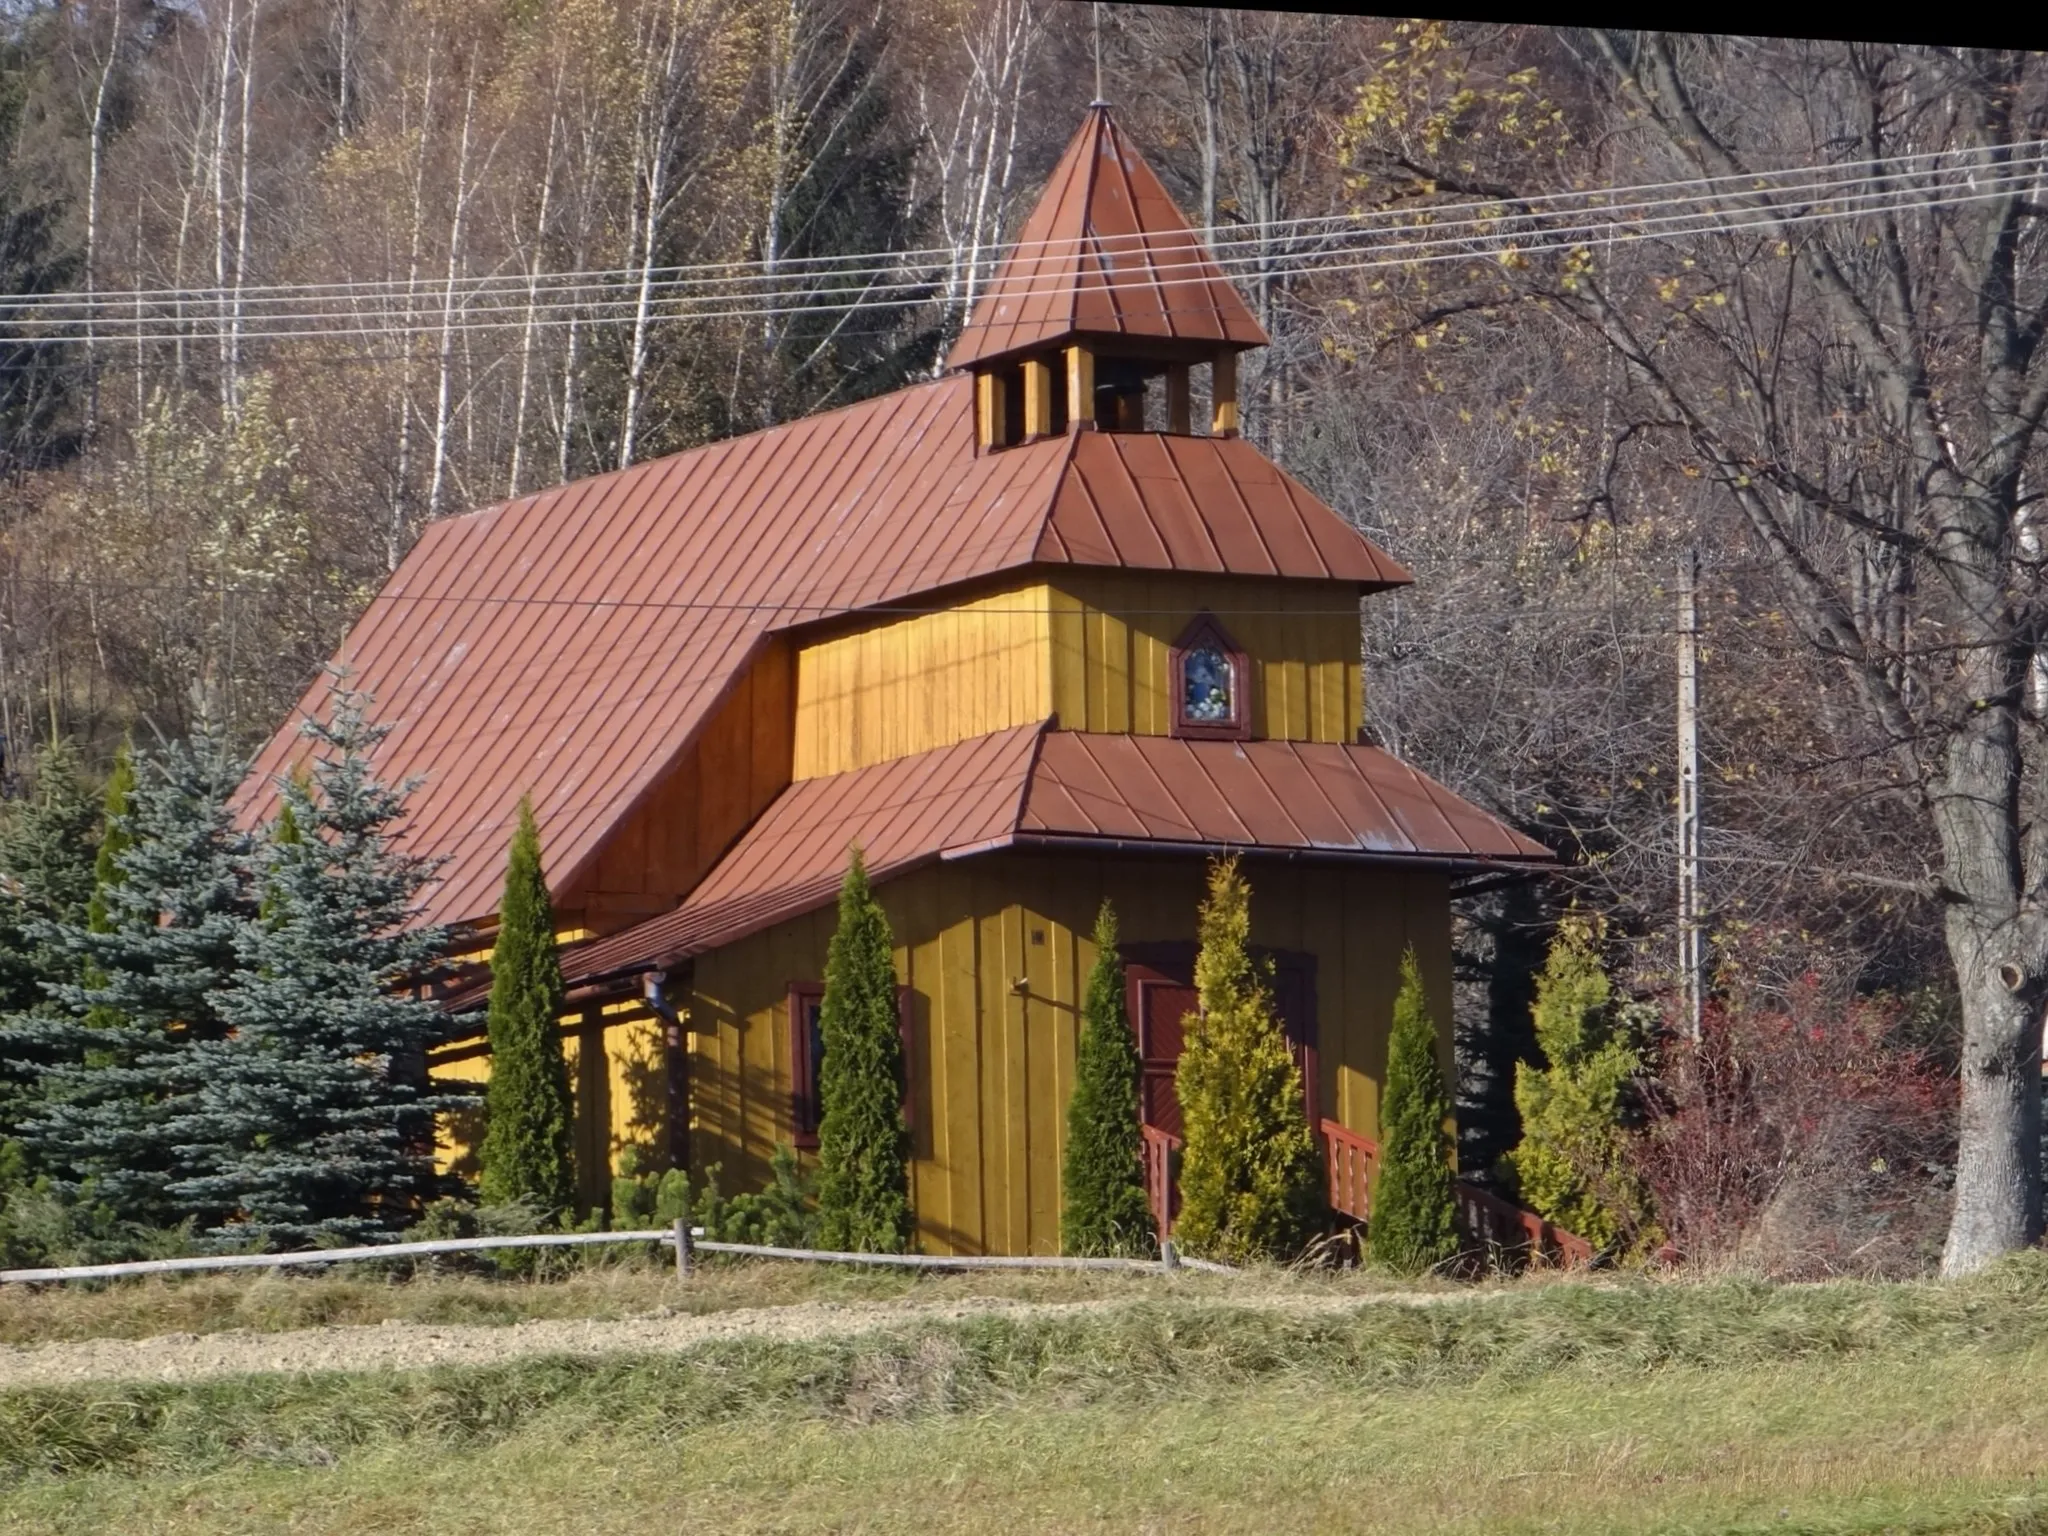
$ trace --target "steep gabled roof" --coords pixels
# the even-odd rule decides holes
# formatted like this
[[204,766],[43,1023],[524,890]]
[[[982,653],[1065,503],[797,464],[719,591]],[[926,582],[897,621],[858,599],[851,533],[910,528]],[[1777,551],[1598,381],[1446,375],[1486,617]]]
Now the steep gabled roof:
[[[335,656],[394,729],[378,752],[383,775],[423,780],[411,800],[410,847],[445,861],[424,916],[440,922],[484,918],[494,911],[517,800],[531,793],[555,892],[566,893],[618,823],[671,771],[717,703],[773,632],[849,611],[931,602],[945,588],[1046,564],[1332,579],[1376,588],[1408,581],[1407,572],[1243,440],[1081,432],[990,454],[975,451],[971,379],[956,376],[766,431],[549,490],[432,525],[356,624]],[[294,718],[260,755],[238,803],[246,823],[274,813],[276,779],[302,750]],[[300,709],[317,709],[325,688],[314,687]]]
[[654,968],[709,951],[830,903],[842,878],[849,844],[859,844],[877,882],[939,860],[969,857],[1005,848],[1106,848],[1168,852],[1266,852],[1377,864],[1467,870],[1552,867],[1550,852],[1397,759],[1372,746],[1284,741],[1198,741],[1152,736],[1063,732],[1030,725],[788,787],[675,911],[570,950],[564,970],[573,985]]
[[1051,174],[1044,192],[949,355],[948,365],[957,368],[1016,352],[1050,347],[1076,335],[1152,338],[1244,348],[1266,345],[1268,337],[1152,171],[1118,128],[1106,106],[1097,104]]

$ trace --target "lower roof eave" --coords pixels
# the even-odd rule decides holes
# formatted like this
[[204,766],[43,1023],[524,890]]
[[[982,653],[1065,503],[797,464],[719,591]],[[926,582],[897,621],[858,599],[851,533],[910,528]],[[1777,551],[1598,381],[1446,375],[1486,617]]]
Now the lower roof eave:
[[[1139,855],[1220,857],[1238,855],[1287,862],[1347,864],[1387,868],[1424,869],[1462,875],[1523,875],[1531,878],[1555,873],[1562,867],[1555,859],[1498,857],[1485,855],[1406,854],[1359,848],[1307,847],[1250,843],[1132,838],[1101,834],[1019,832],[1002,845],[1019,850],[1085,850]],[[977,849],[947,855],[951,858],[985,850]]]
[[[1561,866],[1552,858],[1400,853],[1362,848],[1307,847],[1256,843],[1134,838],[1084,833],[1011,832],[973,843],[947,848],[870,871],[877,886],[938,862],[950,863],[1004,851],[1112,854],[1160,858],[1243,856],[1283,862],[1434,871],[1458,877],[1508,880],[1538,878],[1557,872]],[[830,903],[830,898],[788,910],[771,908],[758,919],[721,935],[715,942],[690,944],[642,955],[606,970],[573,975],[572,1002],[615,995],[631,988],[646,974],[687,964],[697,955],[745,937],[777,922]]]

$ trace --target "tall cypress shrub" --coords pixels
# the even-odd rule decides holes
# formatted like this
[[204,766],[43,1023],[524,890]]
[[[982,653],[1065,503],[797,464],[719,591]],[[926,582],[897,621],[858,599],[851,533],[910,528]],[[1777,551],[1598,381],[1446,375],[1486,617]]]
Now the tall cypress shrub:
[[480,1197],[487,1206],[523,1203],[554,1219],[572,1213],[577,1193],[573,1157],[573,1105],[558,1023],[567,1007],[551,902],[545,878],[539,835],[529,800],[522,799],[510,849],[494,950],[487,1026],[491,1065],[485,1100],[486,1130],[480,1150]]
[[1201,1011],[1188,1017],[1176,1079],[1184,1123],[1177,1238],[1192,1251],[1231,1261],[1293,1257],[1314,1234],[1326,1206],[1322,1163],[1303,1109],[1303,1084],[1281,1028],[1265,969],[1255,965],[1248,946],[1250,890],[1234,858],[1213,863],[1199,924],[1200,945],[1195,978]]
[[1153,1247],[1154,1227],[1144,1183],[1139,1106],[1141,1065],[1127,1015],[1124,972],[1114,911],[1106,899],[1099,910],[1093,936],[1096,954],[1084,995],[1074,1083],[1067,1110],[1067,1138],[1063,1170],[1062,1247],[1067,1254],[1082,1256],[1140,1256]]
[[1452,1111],[1438,1055],[1438,1042],[1415,952],[1411,947],[1403,955],[1393,1017],[1381,1110],[1382,1162],[1371,1200],[1367,1237],[1369,1257],[1381,1266],[1403,1273],[1420,1273],[1452,1259],[1458,1251],[1451,1139],[1445,1127]]
[[860,849],[852,849],[839,897],[836,929],[830,944],[820,1022],[822,1057],[819,1072],[821,1115],[818,1137],[819,1242],[827,1249],[862,1252],[903,1252],[914,1229],[908,1191],[909,1137],[902,1113],[903,1073],[892,935],[885,915],[871,890]]
[[93,887],[85,910],[85,925],[90,931],[102,933],[113,931],[107,892],[123,879],[122,856],[135,840],[129,821],[130,801],[137,785],[132,747],[125,741],[117,751],[103,794],[101,810],[101,835],[94,863]]
[[446,930],[414,922],[419,895],[434,876],[431,862],[399,850],[406,790],[378,780],[370,756],[390,728],[370,722],[367,699],[336,679],[325,715],[301,726],[313,749],[311,783],[295,777],[279,785],[296,835],[269,838],[259,857],[262,916],[236,934],[236,967],[215,1002],[232,1035],[196,1048],[202,1079],[197,1099],[173,1120],[169,1133],[198,1172],[172,1186],[173,1195],[230,1213],[214,1230],[231,1241],[272,1245],[379,1240],[409,1225],[441,1186],[433,1156],[433,1111],[425,1052],[446,1035],[446,1020],[434,1002],[411,994],[406,985],[433,967],[448,947]]
[[1599,950],[1600,929],[1583,918],[1571,915],[1560,926],[1538,981],[1532,1011],[1536,1039],[1547,1065],[1519,1064],[1514,1097],[1523,1122],[1523,1138],[1508,1158],[1524,1204],[1605,1251],[1650,1231],[1649,1196],[1632,1163],[1626,1126],[1636,1080],[1642,1069],[1641,1055],[1621,1023]]
[[[129,819],[129,808],[136,782],[132,750],[126,741],[118,750],[103,794],[101,837],[94,865],[93,890],[85,909],[84,925],[88,932],[105,934],[114,930],[107,892],[124,879],[121,858],[134,841]],[[97,1028],[115,1027],[119,1021],[110,1011],[100,1007],[87,1014],[87,1025]],[[90,987],[102,979],[89,963],[85,963],[79,978]]]

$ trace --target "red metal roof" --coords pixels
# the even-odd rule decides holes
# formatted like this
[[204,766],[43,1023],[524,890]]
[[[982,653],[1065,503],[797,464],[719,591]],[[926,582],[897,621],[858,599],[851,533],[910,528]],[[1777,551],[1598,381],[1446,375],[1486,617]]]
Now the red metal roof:
[[1043,726],[1029,725],[845,773],[796,782],[780,796],[674,912],[576,948],[569,968],[577,978],[610,973],[651,958],[697,953],[835,900],[851,845],[859,843],[872,880],[889,878],[955,850],[1005,842],[1015,831]]
[[[929,602],[938,589],[1048,563],[1337,579],[1369,589],[1408,581],[1406,571],[1242,440],[1077,433],[988,454],[975,451],[971,379],[957,376],[752,435],[549,490],[432,525],[354,627],[335,656],[394,729],[377,754],[381,774],[423,780],[411,799],[410,847],[445,862],[423,916],[432,921],[476,920],[494,912],[517,801],[531,793],[556,893],[566,892],[618,823],[671,769],[770,632],[852,610]],[[303,749],[293,720],[264,749],[238,799],[245,824],[274,814],[276,779]],[[310,689],[300,709],[318,708],[325,684]]]
[[851,772],[799,782],[785,791],[675,912],[570,950],[563,963],[572,984],[654,967],[719,947],[833,901],[851,844],[859,844],[877,881],[930,862],[1012,847],[1148,846],[1162,852],[1264,851],[1459,868],[1550,865],[1550,852],[1381,750],[1366,746],[1279,741],[1239,742],[1064,732],[1022,727]]
[[1189,741],[1165,737],[1051,732],[1045,738],[1017,831],[1027,839],[1083,838],[1255,849],[1303,850],[1440,863],[1552,862],[1550,852],[1383,750],[1363,745],[1285,741]]
[[1216,343],[1235,348],[1263,346],[1269,339],[1148,165],[1119,130],[1106,106],[1096,105],[1054,169],[1034,209],[949,355],[948,365],[957,368],[1002,355],[1051,346],[1074,335],[1108,335]]

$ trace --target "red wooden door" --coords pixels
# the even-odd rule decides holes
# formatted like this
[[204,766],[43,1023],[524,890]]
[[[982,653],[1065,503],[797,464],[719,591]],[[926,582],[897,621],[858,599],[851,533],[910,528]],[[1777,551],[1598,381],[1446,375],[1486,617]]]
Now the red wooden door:
[[[1192,983],[1194,945],[1150,945],[1127,952],[1127,1006],[1138,1043],[1141,1066],[1141,1117],[1144,1123],[1178,1138],[1183,1131],[1175,1078],[1184,1039],[1183,1019],[1197,1008],[1197,994]],[[1312,1128],[1320,1123],[1315,1015],[1314,956],[1289,952],[1272,953],[1274,1003],[1303,1081],[1305,1114]]]
[[1130,1013],[1138,1041],[1141,1069],[1141,1117],[1144,1123],[1175,1137],[1181,1136],[1182,1120],[1176,1085],[1177,1066],[1184,1041],[1183,1018],[1196,1009],[1197,994],[1191,983],[1150,966],[1132,965],[1127,972]]

